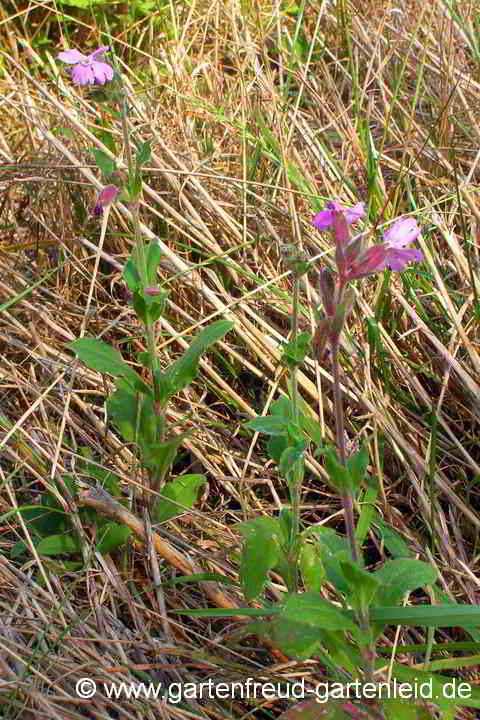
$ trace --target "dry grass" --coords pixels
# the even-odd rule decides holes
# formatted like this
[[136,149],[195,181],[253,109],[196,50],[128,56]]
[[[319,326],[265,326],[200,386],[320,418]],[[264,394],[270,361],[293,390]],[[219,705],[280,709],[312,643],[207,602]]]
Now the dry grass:
[[[238,582],[236,521],[276,510],[288,497],[267,457],[263,440],[241,428],[246,419],[265,412],[286,387],[280,343],[288,337],[292,281],[283,261],[283,244],[294,242],[319,266],[332,260],[330,238],[313,230],[310,219],[320,199],[336,197],[348,203],[370,198],[377,224],[412,210],[423,227],[424,265],[396,278],[362,281],[342,349],[349,443],[368,436],[372,470],[383,486],[376,507],[418,556],[436,563],[445,593],[460,603],[480,603],[479,558],[480,396],[478,230],[480,47],[473,3],[463,2],[453,14],[441,0],[405,3],[402,11],[388,3],[346,3],[301,4],[280,10],[276,3],[161,3],[153,13],[115,25],[113,42],[130,93],[131,125],[139,138],[152,140],[153,156],[145,176],[142,216],[145,237],[158,237],[163,253],[161,280],[171,292],[168,311],[159,324],[158,351],[164,367],[177,356],[197,328],[220,316],[233,319],[236,329],[202,362],[200,378],[170,407],[171,419],[184,419],[194,432],[173,472],[199,467],[208,476],[208,490],[194,512],[155,530],[162,580],[197,571],[221,573]],[[107,104],[97,104],[87,91],[73,87],[54,57],[64,47],[92,48],[110,42],[91,13],[79,12],[62,24],[56,3],[9,2],[0,9],[0,351],[0,691],[5,718],[91,718],[224,717],[277,717],[285,701],[255,706],[239,701],[164,706],[160,700],[110,699],[102,693],[83,703],[75,694],[75,682],[83,676],[98,680],[198,681],[255,678],[322,677],[320,664],[287,663],[252,638],[235,638],[244,620],[185,618],[164,612],[140,537],[123,556],[95,554],[91,527],[81,525],[61,482],[70,473],[83,488],[83,501],[104,509],[83,466],[84,447],[99,466],[119,474],[127,497],[139,481],[134,448],[124,446],[106,420],[104,404],[111,380],[76,364],[66,344],[82,333],[112,342],[132,362],[143,341],[132,309],[125,300],[120,271],[132,245],[129,208],[116,204],[100,251],[100,226],[88,216],[102,182],[90,149],[107,150],[99,131],[107,127],[121,148],[119,122]],[[83,540],[84,563],[75,569],[36,553],[27,522],[10,509],[39,502],[48,486],[74,519]],[[319,460],[309,457],[301,520],[342,528],[341,505],[325,484]],[[244,605],[238,587],[191,583],[164,587],[165,608]],[[331,369],[308,360],[298,379],[301,393],[332,438]],[[317,297],[314,269],[303,286],[301,324],[311,330]],[[374,358],[365,320],[377,317],[381,342]],[[141,531],[142,509],[132,502],[127,522]],[[372,563],[381,560],[385,548],[372,536],[369,545]],[[11,559],[10,551],[18,540],[26,542],[26,555]],[[420,642],[423,636],[413,631],[402,642]],[[378,164],[368,175],[373,146]],[[120,173],[124,166],[120,149],[116,158]],[[460,630],[447,637],[465,639]]]

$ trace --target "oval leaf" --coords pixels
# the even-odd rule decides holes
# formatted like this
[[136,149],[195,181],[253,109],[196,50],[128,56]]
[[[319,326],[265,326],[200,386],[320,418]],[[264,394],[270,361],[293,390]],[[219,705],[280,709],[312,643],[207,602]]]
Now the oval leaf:
[[123,376],[129,380],[138,390],[150,392],[147,386],[137,373],[124,361],[120,353],[105,342],[95,338],[79,338],[66,346],[73,350],[79,359],[83,361],[89,368],[102,372],[108,373],[116,377]]
[[437,577],[437,572],[435,568],[421,561],[411,558],[398,558],[386,562],[381,568],[374,573],[374,577],[380,580],[382,584],[377,596],[377,603],[385,606],[394,605],[401,602],[406,593],[422,587],[427,584],[435,584]]
[[97,551],[104,555],[113,551],[125,543],[132,531],[125,525],[112,522],[108,522],[98,531],[99,539],[96,547]]
[[38,553],[44,555],[53,555],[69,553],[77,553],[81,550],[78,541],[70,535],[56,535],[51,535],[44,538],[40,541],[36,547]]

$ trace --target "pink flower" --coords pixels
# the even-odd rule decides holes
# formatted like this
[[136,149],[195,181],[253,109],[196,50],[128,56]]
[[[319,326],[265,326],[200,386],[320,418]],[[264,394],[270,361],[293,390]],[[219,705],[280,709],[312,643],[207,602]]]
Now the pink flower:
[[113,184],[109,184],[103,188],[98,197],[96,203],[93,213],[94,216],[99,217],[103,216],[103,209],[109,205],[114,202],[120,190]]
[[339,279],[341,287],[350,280],[361,278],[389,268],[395,271],[403,271],[409,262],[419,262],[423,260],[423,253],[419,250],[408,247],[417,238],[421,231],[414,218],[402,218],[395,221],[388,231],[384,234],[383,243],[375,245],[369,249],[365,249],[366,234],[364,232],[350,240],[348,225],[361,217],[365,214],[363,201],[353,208],[346,208],[336,202],[330,201],[327,206],[328,209],[315,216],[313,223],[318,229],[326,229],[331,226],[336,248],[335,256]]
[[74,49],[61,52],[56,58],[63,62],[73,65],[71,69],[72,81],[76,84],[81,85],[94,84],[94,83],[102,85],[113,79],[114,71],[112,67],[104,62],[97,60],[97,57],[102,57],[105,52],[109,49],[107,46],[102,46],[87,56]]
[[321,212],[314,217],[312,222],[315,227],[320,230],[326,230],[333,224],[334,216],[334,212],[343,211],[346,221],[348,225],[365,216],[364,202],[361,202],[352,208],[345,207],[338,203],[331,200],[327,205],[327,209]]
[[420,250],[405,247],[416,239],[421,232],[414,218],[403,218],[396,221],[384,235],[384,242],[373,246],[364,252],[356,261],[351,264],[346,273],[345,280],[351,280],[361,278],[383,270],[388,267],[395,271],[403,271],[409,262],[419,262],[423,260],[423,254]]

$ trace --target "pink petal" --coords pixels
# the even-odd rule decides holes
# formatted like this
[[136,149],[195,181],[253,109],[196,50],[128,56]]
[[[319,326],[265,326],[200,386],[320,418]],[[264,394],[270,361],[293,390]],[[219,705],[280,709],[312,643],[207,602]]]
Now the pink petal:
[[365,215],[364,202],[361,202],[352,208],[346,207],[335,201],[329,201],[326,210],[322,211],[314,217],[312,222],[315,227],[320,230],[326,230],[333,224],[333,215],[334,211],[340,212],[340,211],[344,213],[347,224],[351,224]]
[[81,85],[92,84],[95,82],[95,78],[93,69],[91,65],[77,64],[72,69],[72,81],[76,84]]
[[327,209],[338,212],[344,210],[346,210],[346,207],[335,201],[329,201],[327,204]]
[[418,250],[409,248],[405,249],[396,249],[396,248],[388,251],[384,266],[390,268],[395,271],[400,271],[404,270],[407,264],[411,262],[419,262],[423,260],[423,253]]
[[312,223],[317,229],[322,231],[328,229],[331,225],[333,221],[333,210],[325,210],[313,217]]
[[70,64],[74,64],[86,61],[87,57],[74,48],[70,50],[64,51],[58,54],[56,58],[64,62]]
[[95,80],[98,84],[104,84],[108,81],[112,80],[114,75],[114,71],[112,67],[106,63],[95,61],[91,63],[91,65]]
[[346,219],[348,224],[351,224],[361,218],[365,216],[364,202],[361,202],[352,208],[345,208]]
[[97,199],[96,203],[95,210],[105,207],[114,202],[119,192],[118,187],[112,184],[104,186]]
[[396,221],[384,235],[384,242],[391,246],[400,248],[410,244],[415,240],[420,233],[420,229],[417,224],[416,220],[413,218],[403,218]]
[[97,57],[101,56],[110,49],[109,48],[108,46],[101,46],[90,54],[87,58],[92,61],[96,61]]
[[347,274],[347,279],[349,280],[358,279],[373,274],[378,271],[385,268],[385,261],[389,247],[384,244],[377,244],[367,250],[362,256],[361,261],[351,266]]

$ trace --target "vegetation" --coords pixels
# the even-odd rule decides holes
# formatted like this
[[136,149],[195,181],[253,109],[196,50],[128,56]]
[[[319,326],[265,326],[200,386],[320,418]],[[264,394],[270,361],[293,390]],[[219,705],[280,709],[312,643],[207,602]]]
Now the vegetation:
[[477,167],[480,37],[474,4],[435,1],[396,8],[387,3],[331,2],[267,3],[70,0],[36,4],[6,0],[0,9],[0,696],[2,717],[188,718],[474,718],[480,705],[479,454],[480,385]]

